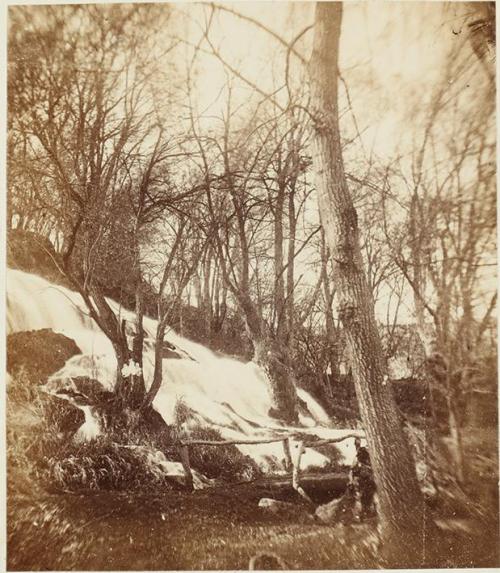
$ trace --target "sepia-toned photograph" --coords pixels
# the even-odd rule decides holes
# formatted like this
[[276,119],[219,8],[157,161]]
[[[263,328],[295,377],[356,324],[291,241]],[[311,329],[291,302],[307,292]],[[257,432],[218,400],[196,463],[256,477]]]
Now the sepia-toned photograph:
[[11,571],[333,570],[500,567],[497,309],[496,2],[333,1],[73,3],[11,4],[6,7],[6,200],[2,221],[5,231],[5,366],[6,570]]

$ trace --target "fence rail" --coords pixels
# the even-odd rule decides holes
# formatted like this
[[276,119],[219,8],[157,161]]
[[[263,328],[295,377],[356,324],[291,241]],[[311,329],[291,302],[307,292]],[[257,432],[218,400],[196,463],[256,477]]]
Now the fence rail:
[[[198,445],[206,446],[221,447],[233,445],[253,445],[274,443],[281,442],[283,446],[285,469],[288,471],[292,469],[291,479],[293,488],[305,499],[310,503],[314,503],[300,485],[300,464],[302,456],[306,448],[315,448],[344,441],[351,438],[363,437],[362,432],[354,432],[338,438],[322,439],[314,441],[308,441],[301,439],[295,439],[293,434],[273,438],[259,439],[212,441],[214,440],[197,440],[183,439],[179,440],[179,452],[185,475],[187,489],[193,490],[193,476],[190,463],[189,448]],[[290,444],[293,440],[295,447],[294,455],[292,455],[292,449]]]

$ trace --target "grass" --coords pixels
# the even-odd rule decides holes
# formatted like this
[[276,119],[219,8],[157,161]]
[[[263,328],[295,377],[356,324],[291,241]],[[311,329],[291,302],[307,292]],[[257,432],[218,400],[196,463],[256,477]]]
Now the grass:
[[[370,525],[353,527],[327,526],[316,523],[298,523],[290,514],[276,515],[257,508],[258,499],[266,493],[247,485],[192,493],[172,492],[157,494],[97,493],[90,495],[45,496],[30,503],[26,500],[9,506],[8,570],[231,570],[247,569],[250,558],[260,552],[273,553],[284,559],[290,569],[328,569],[377,568],[384,565],[375,551],[373,529]],[[485,546],[484,531],[477,529],[473,534],[452,536],[442,547],[439,562],[426,563],[427,566],[458,567],[499,565],[491,551],[496,541],[489,538],[490,547]],[[421,564],[407,564],[401,557],[400,566]]]
[[179,489],[180,485],[174,480],[166,476],[160,465],[154,461],[155,450],[145,446],[133,447],[124,447],[105,438],[88,443],[70,445],[63,449],[60,455],[51,457],[47,463],[48,478],[51,484],[57,488],[66,491],[92,490],[161,491],[167,489]]
[[[258,508],[259,498],[274,496],[258,483],[238,484],[225,483],[213,489],[186,493],[157,473],[148,458],[149,447],[131,449],[105,439],[86,445],[72,444],[56,423],[58,415],[46,417],[48,405],[43,397],[18,378],[11,381],[8,391],[8,443],[7,564],[9,570],[246,570],[251,558],[262,552],[277,555],[291,569],[332,569],[377,568],[386,566],[376,550],[374,525],[330,526],[297,518],[294,513],[273,514]],[[398,562],[399,567],[490,567],[499,565],[496,512],[498,497],[486,493],[497,478],[496,465],[487,462],[494,439],[484,434],[482,441],[473,435],[468,446],[475,478],[476,494],[484,505],[489,499],[491,520],[486,524],[464,515],[469,531],[452,531],[441,539],[429,539],[429,547],[439,556],[424,563],[406,563],[403,555]],[[193,467],[204,473],[232,479],[252,468],[254,463],[238,451],[230,448],[193,448],[192,459]],[[193,424],[191,437],[218,439],[221,434]],[[435,514],[451,521],[455,508],[446,513],[438,507]]]

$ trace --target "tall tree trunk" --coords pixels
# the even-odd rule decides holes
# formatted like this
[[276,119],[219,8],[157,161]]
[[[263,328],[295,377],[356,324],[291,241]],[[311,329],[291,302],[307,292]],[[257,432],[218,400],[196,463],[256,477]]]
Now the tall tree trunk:
[[345,178],[338,121],[337,81],[339,43],[343,3],[331,2],[316,3],[314,47],[310,67],[312,116],[314,124],[313,145],[313,158],[320,211],[332,258],[339,301],[339,316],[345,330],[360,411],[370,450],[379,499],[379,512],[383,541],[390,547],[392,555],[400,563],[406,558],[416,562],[425,556],[425,516],[423,499],[419,487],[414,463],[387,377],[387,368],[374,314],[374,303],[364,270],[360,247],[357,215]]
[[324,228],[321,231],[321,280],[323,288],[324,307],[325,315],[325,326],[328,348],[329,372],[324,378],[326,382],[325,394],[328,398],[333,399],[333,384],[340,382],[340,362],[339,333],[335,324],[332,307],[335,294],[335,290],[333,289],[328,276],[328,263],[329,253],[326,245]]
[[293,372],[289,355],[287,348],[274,339],[268,337],[253,340],[254,352],[254,360],[262,369],[265,373],[268,379],[273,405],[268,414],[287,423],[294,424],[298,423],[298,400]]
[[286,347],[273,337],[263,323],[261,316],[249,296],[240,293],[236,300],[245,318],[245,323],[247,334],[252,343],[254,351],[253,361],[262,368],[268,380],[273,405],[269,414],[288,423],[298,423],[298,400],[293,372],[291,367],[289,354]]

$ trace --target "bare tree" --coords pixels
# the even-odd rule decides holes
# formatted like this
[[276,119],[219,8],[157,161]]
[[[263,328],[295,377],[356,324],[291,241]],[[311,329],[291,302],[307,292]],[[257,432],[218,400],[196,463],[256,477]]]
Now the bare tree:
[[[84,299],[90,314],[112,343],[117,360],[115,395],[124,406],[135,408],[150,406],[162,376],[156,367],[152,389],[146,394],[142,363],[144,336],[143,319],[144,315],[142,253],[146,234],[161,218],[177,216],[182,205],[198,191],[182,188],[171,178],[171,162],[179,156],[178,147],[165,133],[165,111],[160,104],[154,81],[158,72],[156,57],[175,48],[176,42],[172,40],[160,52],[152,39],[144,42],[143,29],[156,33],[166,29],[171,10],[166,6],[150,7],[130,6],[111,6],[43,7],[37,11],[18,9],[12,25],[10,103],[10,132],[16,141],[16,163],[22,148],[25,163],[33,165],[25,172],[20,164],[20,174],[39,177],[41,184],[35,193],[34,203],[47,211],[54,227],[51,237],[62,237],[56,264]],[[134,294],[135,319],[133,325],[127,325],[105,296],[110,289],[110,283],[118,287],[128,283]],[[168,279],[178,250],[172,249],[163,275]],[[11,196],[17,198],[17,178],[9,179]],[[165,329],[162,309],[157,336],[162,339]],[[178,297],[188,280],[183,278],[178,285]]]
[[[495,264],[496,196],[493,156],[495,152],[493,111],[494,97],[488,86],[482,89],[479,83],[481,105],[477,107],[478,99],[468,100],[460,87],[471,79],[461,79],[461,72],[475,70],[471,67],[469,46],[465,43],[458,52],[451,55],[448,70],[449,78],[460,78],[452,88],[446,79],[437,89],[427,114],[426,126],[420,147],[414,155],[411,176],[407,177],[402,168],[396,173],[391,185],[406,190],[406,195],[398,192],[398,199],[406,208],[406,218],[398,225],[389,223],[390,198],[383,202],[386,232],[394,260],[413,293],[417,325],[427,354],[434,391],[443,397],[447,405],[449,428],[457,478],[464,482],[466,472],[461,435],[464,418],[463,405],[482,366],[475,357],[484,354],[484,337],[496,305],[496,292],[486,292],[483,285]],[[443,140],[443,124],[449,125],[449,132]],[[487,298],[489,302],[485,306],[478,303]]]
[[423,500],[419,490],[414,463],[402,429],[402,423],[395,405],[388,379],[384,354],[374,315],[374,302],[366,277],[361,254],[357,216],[345,177],[339,133],[337,87],[338,57],[342,12],[342,3],[319,3],[316,7],[314,47],[310,65],[311,89],[311,110],[314,133],[314,153],[313,157],[321,215],[334,266],[339,302],[339,314],[346,336],[360,410],[373,458],[373,466],[378,490],[382,531],[385,539],[401,552],[414,558],[421,557],[425,541]]

